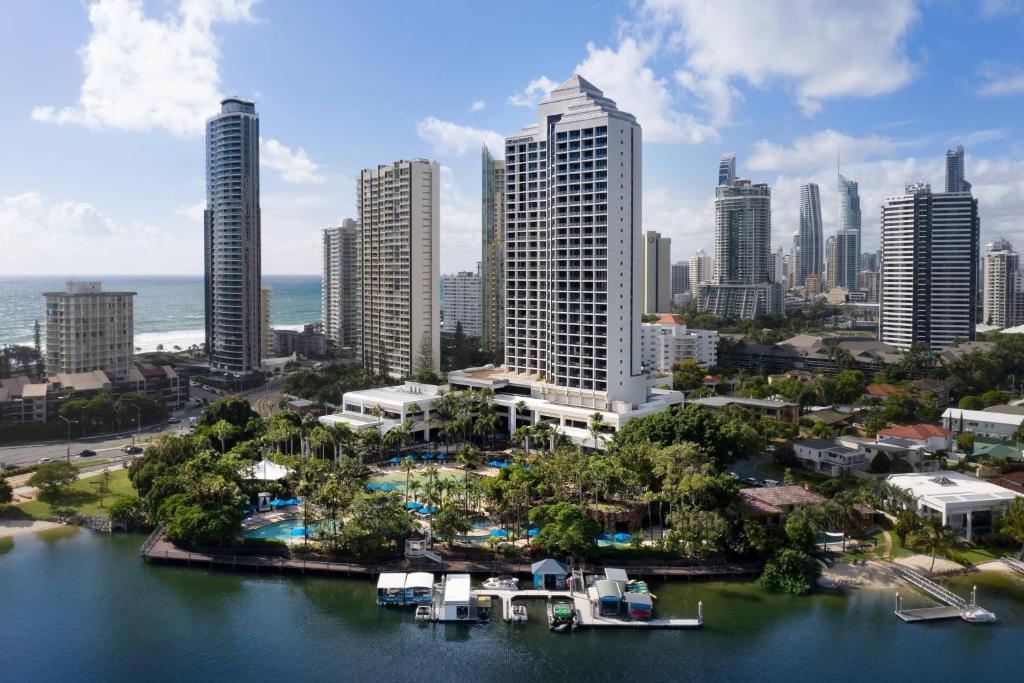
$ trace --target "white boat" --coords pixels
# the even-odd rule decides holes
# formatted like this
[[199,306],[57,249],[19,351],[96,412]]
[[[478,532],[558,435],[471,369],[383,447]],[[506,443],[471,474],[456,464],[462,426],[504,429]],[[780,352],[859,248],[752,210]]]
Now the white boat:
[[486,579],[483,583],[483,588],[494,590],[519,590],[518,578],[507,576],[502,576],[500,577],[493,577]]
[[996,614],[977,606],[970,606],[961,612],[961,618],[966,621],[972,623],[993,623],[997,621]]
[[528,614],[525,605],[519,604],[514,604],[511,609],[511,621],[514,623],[527,623],[528,619]]
[[427,605],[417,605],[415,612],[415,620],[421,622],[430,621],[431,617],[431,606]]

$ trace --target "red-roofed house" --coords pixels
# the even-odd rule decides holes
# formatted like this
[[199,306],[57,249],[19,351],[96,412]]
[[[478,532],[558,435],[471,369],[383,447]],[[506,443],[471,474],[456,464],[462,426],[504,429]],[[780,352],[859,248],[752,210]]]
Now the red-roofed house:
[[872,397],[884,399],[890,395],[899,394],[905,394],[906,392],[901,388],[891,384],[881,384],[873,383],[866,386],[864,395],[867,397]]
[[877,434],[877,442],[882,443],[894,443],[903,444],[907,442],[922,446],[926,452],[934,453],[940,451],[949,451],[951,447],[951,431],[931,424],[917,424],[915,425],[904,425],[880,430]]

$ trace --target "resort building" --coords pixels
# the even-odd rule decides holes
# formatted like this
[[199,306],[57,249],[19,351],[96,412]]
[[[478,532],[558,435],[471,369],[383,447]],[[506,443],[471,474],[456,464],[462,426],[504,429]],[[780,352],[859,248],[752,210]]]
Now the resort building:
[[355,349],[358,339],[357,295],[359,282],[357,265],[358,247],[358,225],[354,219],[344,219],[340,226],[324,229],[322,238],[323,250],[321,318],[327,342],[338,350]]
[[453,275],[444,275],[442,279],[443,301],[443,323],[442,334],[446,337],[454,337],[459,324],[466,337],[480,338],[482,333],[483,319],[481,290],[482,280],[479,272],[463,271]]
[[440,372],[440,168],[437,162],[415,159],[398,161],[361,172],[357,183],[359,219],[358,256],[358,334],[357,357],[364,369],[401,379],[418,372],[422,361],[429,359],[433,373]]
[[373,427],[384,434],[408,421],[412,422],[411,434],[415,442],[428,442],[435,436],[434,431],[443,424],[432,412],[436,404],[443,396],[439,386],[408,381],[401,385],[347,392],[343,396],[341,412],[319,417],[319,423],[329,426],[341,423],[348,425],[354,432]]
[[485,145],[482,149],[482,257],[480,273],[482,282],[482,317],[481,348],[493,354],[503,349],[504,341],[505,309],[505,159],[495,159]]
[[998,519],[1012,501],[1022,495],[1007,488],[977,479],[961,473],[949,471],[940,471],[932,473],[894,474],[887,476],[888,483],[907,492],[914,498],[916,511],[923,516],[940,518],[942,524],[951,526],[969,541],[986,536],[998,527]]
[[261,312],[261,237],[259,159],[259,119],[253,102],[230,98],[221,102],[221,112],[206,122],[207,201],[204,216],[204,241],[206,320],[206,348],[212,370],[239,375],[259,370],[265,333]]
[[674,364],[691,358],[703,367],[711,367],[717,364],[718,333],[715,331],[688,329],[682,317],[666,313],[654,322],[641,324],[641,347],[642,367],[645,372],[671,373]]
[[106,372],[118,380],[125,379],[134,360],[134,321],[133,314],[134,292],[103,292],[101,282],[80,282],[68,281],[64,291],[43,293],[46,319],[46,371],[48,375],[63,373],[82,373],[98,370]]

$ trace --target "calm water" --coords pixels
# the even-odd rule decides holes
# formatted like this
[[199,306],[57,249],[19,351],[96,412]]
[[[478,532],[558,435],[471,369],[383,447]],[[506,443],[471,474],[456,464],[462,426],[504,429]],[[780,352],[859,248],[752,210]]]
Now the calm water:
[[[90,276],[81,280],[100,280],[107,291],[135,291],[135,345],[146,351],[154,350],[161,342],[169,351],[175,344],[184,348],[203,341],[205,320],[202,276]],[[0,344],[33,344],[33,324],[38,319],[44,325],[43,292],[63,290],[66,277],[0,277]],[[302,324],[320,319],[321,292],[319,276],[269,276],[263,276],[263,284],[272,288],[271,314],[273,326],[299,328]]]
[[1024,638],[1024,583],[1012,577],[981,585],[982,604],[1000,615],[1000,625],[971,626],[958,621],[926,625],[906,625],[893,616],[891,595],[862,591],[849,597],[823,596],[796,598],[766,595],[746,584],[683,582],[652,585],[660,615],[693,616],[698,599],[705,602],[706,625],[702,631],[584,631],[563,635],[550,634],[542,623],[541,602],[530,605],[532,623],[524,627],[503,624],[418,626],[409,611],[376,608],[371,581],[235,573],[144,564],[137,555],[141,537],[105,537],[83,532],[58,540],[19,536],[10,550],[0,549],[0,626],[4,655],[3,670],[8,680],[218,680],[509,681],[542,680],[604,681],[645,680],[755,681],[896,680],[903,682],[961,680],[1020,680],[1020,644]]

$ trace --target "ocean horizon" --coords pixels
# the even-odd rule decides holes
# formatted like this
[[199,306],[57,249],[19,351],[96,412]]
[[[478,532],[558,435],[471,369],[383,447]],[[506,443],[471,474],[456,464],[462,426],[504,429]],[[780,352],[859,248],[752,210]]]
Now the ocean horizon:
[[[158,345],[163,345],[164,350],[173,350],[175,346],[186,349],[193,344],[202,344],[205,339],[205,317],[202,275],[120,275],[63,276],[0,276],[0,346],[13,344],[32,345],[35,320],[45,327],[43,292],[64,290],[66,280],[100,281],[106,291],[136,291],[134,314],[135,330],[135,346],[143,351],[156,351]],[[319,275],[263,275],[263,285],[271,287],[271,326],[280,329],[301,329],[304,324],[319,321],[321,317],[321,279]]]

